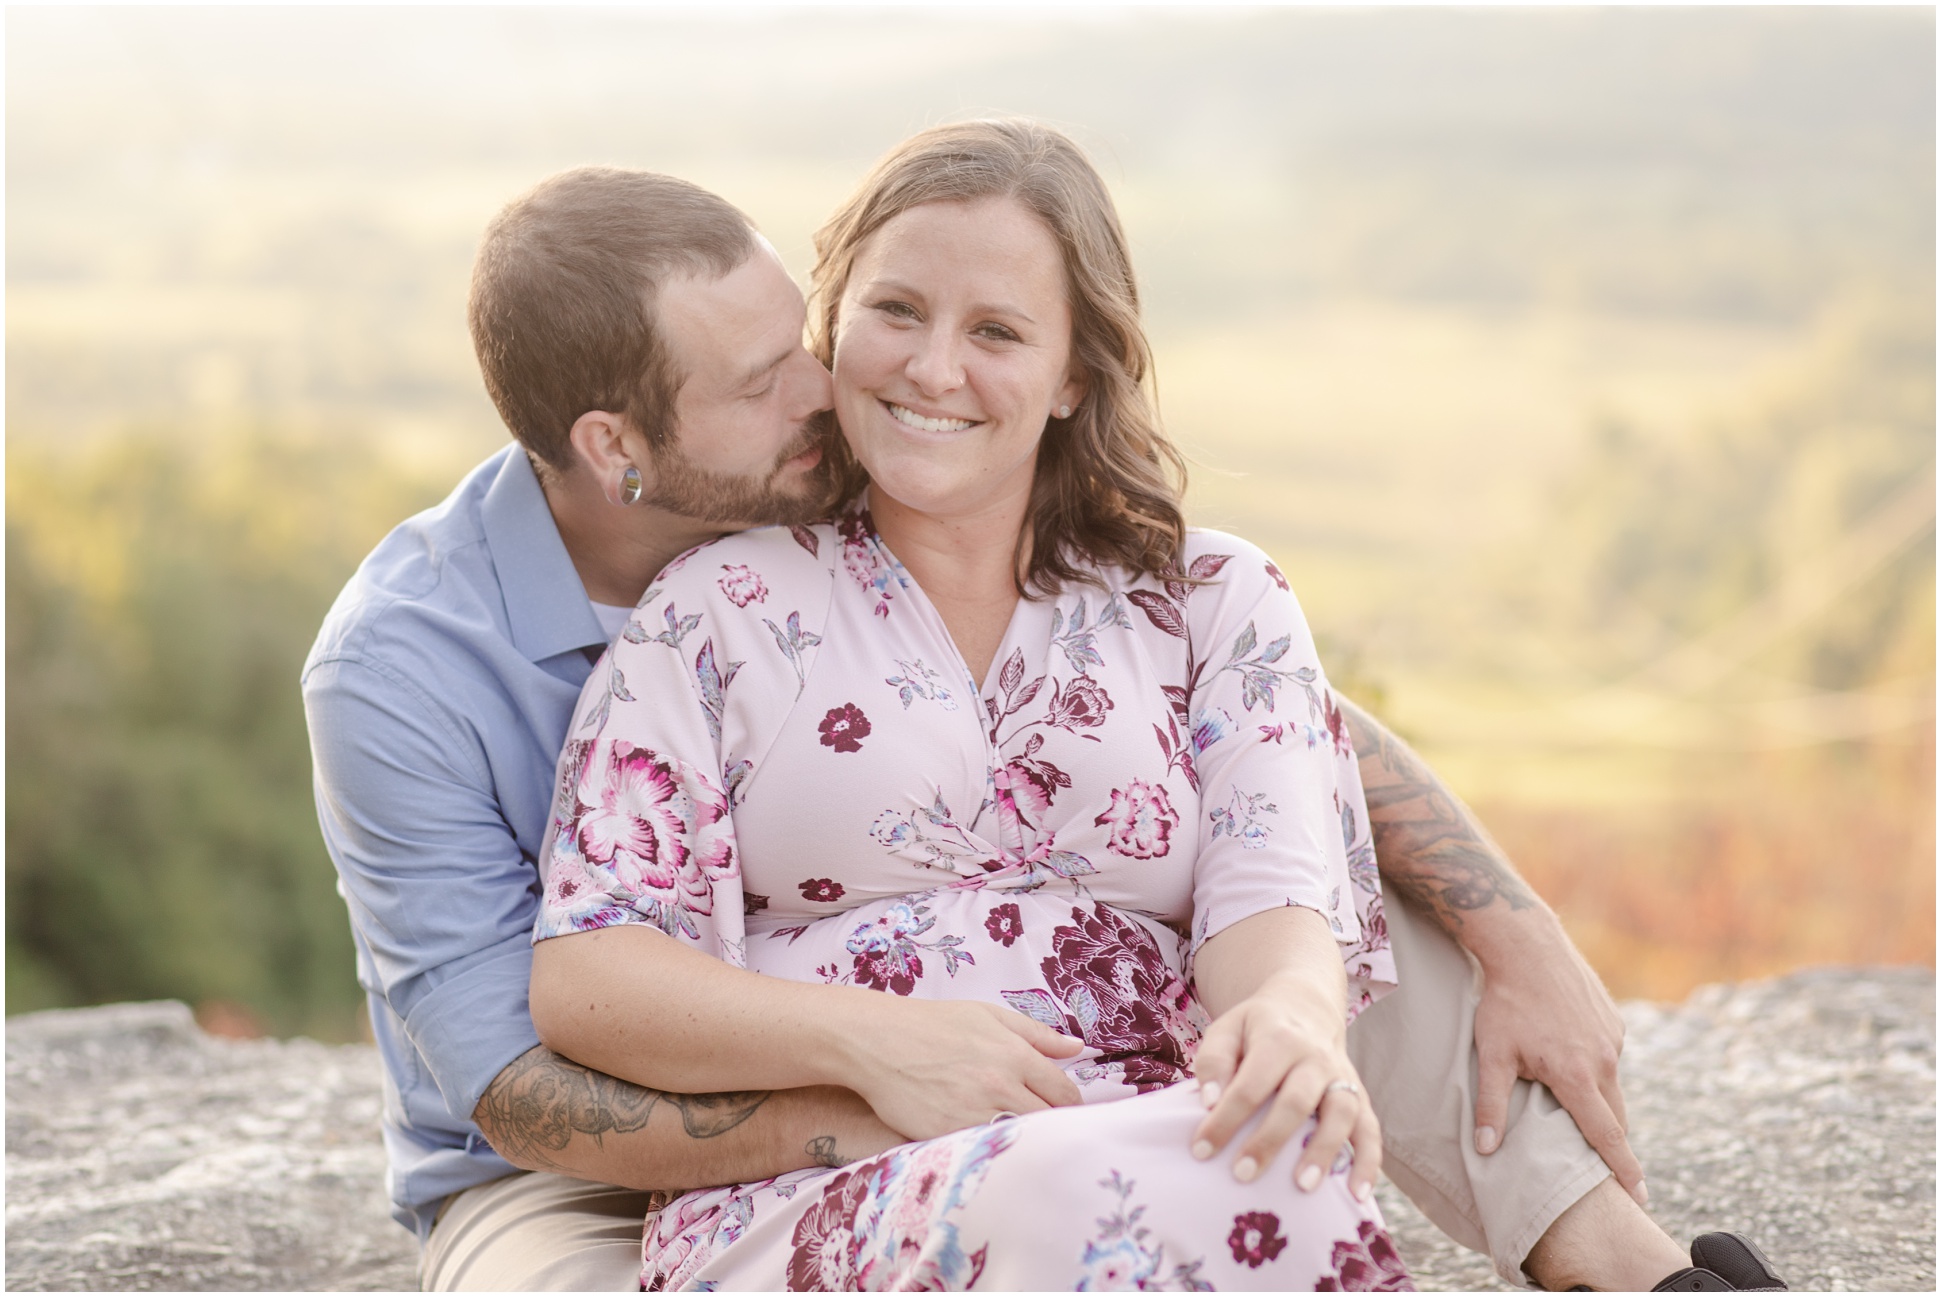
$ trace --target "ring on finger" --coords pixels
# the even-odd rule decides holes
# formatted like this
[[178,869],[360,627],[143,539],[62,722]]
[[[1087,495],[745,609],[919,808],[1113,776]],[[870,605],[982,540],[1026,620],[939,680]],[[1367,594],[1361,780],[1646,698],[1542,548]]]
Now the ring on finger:
[[1355,1082],[1344,1079],[1336,1079],[1329,1082],[1324,1091],[1324,1096],[1339,1091],[1359,1097],[1361,1092],[1359,1087]]

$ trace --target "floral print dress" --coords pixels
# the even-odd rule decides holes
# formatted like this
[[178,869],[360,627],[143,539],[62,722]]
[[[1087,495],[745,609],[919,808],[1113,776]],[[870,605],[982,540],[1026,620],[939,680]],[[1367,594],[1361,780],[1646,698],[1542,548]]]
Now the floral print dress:
[[643,1245],[647,1289],[1406,1288],[1409,1283],[1375,1209],[1348,1193],[1345,1156],[1314,1194],[1292,1188],[1295,1141],[1250,1185],[1231,1176],[1231,1153],[1202,1164],[1187,1154],[1202,1109],[1188,1071],[1207,1019],[1192,989],[1193,955],[1206,940],[1247,916],[1290,904],[1318,911],[1339,941],[1353,1014],[1395,983],[1356,761],[1300,610],[1281,573],[1252,545],[1212,531],[1190,533],[1185,572],[1155,580],[1102,569],[1100,584],[1019,603],[982,690],[971,678],[937,611],[886,547],[860,504],[832,523],[740,533],[690,551],[663,572],[588,683],[560,762],[536,939],[639,922],[731,963],[775,976],[869,988],[887,994],[1000,1003],[1087,1042],[1068,1068],[1086,1103],[992,1122],[850,1165],[678,1196],[651,1224]]

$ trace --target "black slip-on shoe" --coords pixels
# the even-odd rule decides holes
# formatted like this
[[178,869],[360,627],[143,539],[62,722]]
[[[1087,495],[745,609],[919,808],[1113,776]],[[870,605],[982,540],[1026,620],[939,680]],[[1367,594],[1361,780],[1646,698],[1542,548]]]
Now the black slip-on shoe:
[[1653,1292],[1714,1291],[1787,1291],[1788,1287],[1759,1248],[1744,1236],[1735,1232],[1715,1232],[1702,1235],[1691,1245],[1692,1267],[1675,1272],[1653,1287]]

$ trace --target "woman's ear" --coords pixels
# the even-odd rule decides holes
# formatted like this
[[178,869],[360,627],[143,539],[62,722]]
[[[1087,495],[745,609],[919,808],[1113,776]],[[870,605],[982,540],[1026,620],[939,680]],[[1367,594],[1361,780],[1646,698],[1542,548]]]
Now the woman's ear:
[[634,503],[627,496],[629,488],[628,470],[633,470],[632,493],[638,498],[639,482],[645,471],[637,462],[630,443],[639,443],[638,435],[633,433],[623,415],[602,411],[590,411],[577,418],[568,433],[577,464],[586,471],[608,501],[617,507]]
[[1076,411],[1088,391],[1088,385],[1085,375],[1075,370],[1069,373],[1064,383],[1055,394],[1052,414],[1062,420],[1070,417],[1072,412]]

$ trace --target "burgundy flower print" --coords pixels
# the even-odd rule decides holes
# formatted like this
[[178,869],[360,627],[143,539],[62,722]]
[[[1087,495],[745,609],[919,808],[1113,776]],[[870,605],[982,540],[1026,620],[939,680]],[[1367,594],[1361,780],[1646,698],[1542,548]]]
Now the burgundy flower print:
[[1024,929],[1020,909],[1015,903],[1006,903],[995,906],[989,913],[985,921],[985,927],[992,940],[1008,948],[1023,934]]
[[1043,746],[1042,736],[1033,734],[1027,742],[1024,756],[1009,761],[994,774],[1001,818],[1014,818],[1023,824],[1035,827],[1041,824],[1059,790],[1072,786],[1071,778],[1056,765],[1035,755]]
[[865,714],[852,703],[846,703],[830,710],[819,724],[820,742],[840,753],[859,752],[862,740],[871,733],[872,727]]
[[1186,623],[1175,603],[1160,593],[1146,590],[1131,590],[1126,593],[1126,598],[1143,611],[1147,618],[1156,628],[1169,635],[1183,639],[1188,638]]
[[1352,758],[1352,742],[1348,732],[1344,715],[1330,692],[1324,692],[1322,700],[1325,724],[1338,756],[1345,758]]
[[1113,789],[1109,808],[1094,819],[1094,824],[1113,828],[1107,845],[1114,853],[1137,859],[1151,859],[1166,856],[1170,848],[1170,835],[1180,822],[1163,785],[1153,785],[1133,778],[1125,789]]
[[1058,925],[1052,932],[1052,954],[1040,962],[1047,986],[1072,1011],[1084,1041],[1102,1051],[1101,1062],[1123,1061],[1125,1080],[1143,1093],[1183,1078],[1190,1048],[1199,1034],[1189,1018],[1191,999],[1188,989],[1168,965],[1153,936],[1146,929],[1103,904],[1096,902],[1090,912],[1074,906],[1071,926]]
[[791,1240],[793,1248],[787,1267],[787,1288],[792,1291],[843,1291],[856,1289],[859,1243],[855,1230],[858,1214],[870,1203],[878,1188],[876,1182],[887,1166],[881,1158],[841,1172],[828,1183],[818,1200],[797,1220]]
[[987,718],[990,722],[989,736],[994,743],[999,741],[999,729],[1005,719],[1018,713],[1038,697],[1048,677],[1040,674],[1027,683],[1024,678],[1025,668],[1022,650],[1015,650],[998,670],[997,680],[1002,703],[996,698],[984,698]]
[[827,878],[818,878],[804,881],[798,885],[803,897],[811,902],[826,903],[833,903],[841,899],[845,891],[841,884]]
[[866,509],[856,509],[837,520],[837,529],[841,539],[843,567],[863,590],[866,597],[875,597],[873,615],[887,618],[898,580],[888,561],[876,544],[873,520]]
[[859,985],[908,997],[925,973],[920,950],[927,950],[942,957],[947,975],[954,977],[960,964],[975,964],[974,956],[960,949],[965,939],[961,934],[948,934],[930,941],[921,940],[938,922],[923,905],[900,902],[889,905],[874,921],[858,925],[844,945],[853,958],[853,980]]
[[1338,1241],[1334,1244],[1331,1262],[1336,1274],[1322,1276],[1315,1283],[1315,1291],[1417,1291],[1389,1235],[1372,1221],[1364,1220],[1358,1226],[1359,1239]]
[[924,970],[921,957],[913,948],[893,946],[883,950],[866,950],[853,956],[852,972],[857,985],[902,996],[911,996]]
[[1045,724],[1062,729],[1094,728],[1104,724],[1105,714],[1113,709],[1113,703],[1105,689],[1089,676],[1081,675],[1071,680],[1061,691],[1054,682],[1054,693]]
[[[1164,730],[1156,722],[1153,728],[1168,771],[1178,769],[1194,792],[1200,791],[1199,777],[1191,749],[1193,738],[1190,722],[1185,736],[1181,732],[1181,724],[1184,716],[1177,705],[1174,714],[1168,716]],[[1165,686],[1170,693],[1178,687]]]
[[1237,1215],[1227,1241],[1236,1263],[1243,1263],[1253,1270],[1277,1258],[1286,1247],[1288,1239],[1278,1233],[1280,1223],[1277,1216],[1270,1212],[1250,1212]]
[[745,892],[743,897],[744,905],[744,916],[750,916],[765,911],[769,908],[770,900],[768,896]]
[[737,607],[745,607],[749,604],[764,601],[768,592],[759,574],[744,565],[722,564],[724,574],[717,582],[719,587]]
[[1291,591],[1291,587],[1281,571],[1273,562],[1269,561],[1264,564],[1266,572],[1282,591]]
[[576,790],[577,809],[571,829],[584,859],[610,869],[621,886],[663,901],[674,901],[700,914],[711,914],[708,879],[730,876],[735,868],[726,797],[676,762],[622,740],[614,743],[600,767],[586,772]]
[[1377,895],[1371,902],[1362,922],[1362,939],[1359,945],[1364,951],[1375,951],[1386,949],[1389,944],[1384,908],[1382,898]]

